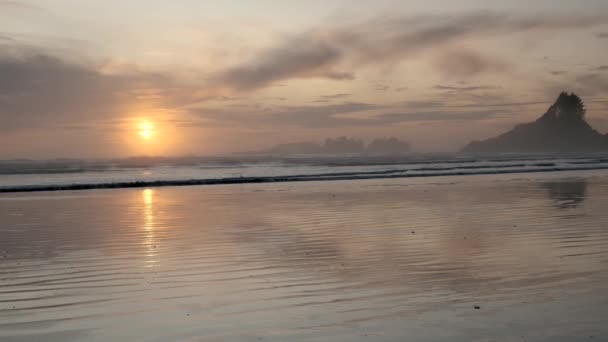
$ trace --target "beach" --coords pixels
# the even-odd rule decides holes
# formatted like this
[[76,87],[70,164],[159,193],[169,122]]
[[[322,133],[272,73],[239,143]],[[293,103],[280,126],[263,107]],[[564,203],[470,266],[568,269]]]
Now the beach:
[[604,170],[404,178],[110,189],[0,194],[0,341],[583,341],[608,339],[608,228],[608,172]]

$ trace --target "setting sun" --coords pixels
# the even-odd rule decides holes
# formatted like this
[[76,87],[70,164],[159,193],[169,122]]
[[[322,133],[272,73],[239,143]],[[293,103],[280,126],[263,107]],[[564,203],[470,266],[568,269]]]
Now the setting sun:
[[125,150],[127,154],[142,155],[151,155],[168,154],[173,153],[175,146],[177,136],[175,126],[167,122],[166,116],[162,113],[157,112],[152,109],[141,110],[144,114],[133,113],[131,117],[125,124],[121,139],[129,146],[125,146]]
[[138,132],[140,136],[144,139],[149,139],[153,136],[154,132],[154,125],[148,122],[144,122],[144,123],[139,124],[139,130]]

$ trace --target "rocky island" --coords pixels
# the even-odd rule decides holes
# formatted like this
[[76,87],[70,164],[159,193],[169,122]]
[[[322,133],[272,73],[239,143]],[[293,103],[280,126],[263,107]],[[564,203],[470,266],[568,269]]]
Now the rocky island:
[[499,136],[482,141],[473,141],[464,148],[463,152],[479,153],[522,152],[530,152],[534,153],[545,152],[555,153],[568,152],[596,152],[608,150],[608,137],[593,129],[585,119],[586,110],[583,102],[580,97],[573,93],[562,92],[547,112],[535,121],[530,123],[519,124],[511,130]]

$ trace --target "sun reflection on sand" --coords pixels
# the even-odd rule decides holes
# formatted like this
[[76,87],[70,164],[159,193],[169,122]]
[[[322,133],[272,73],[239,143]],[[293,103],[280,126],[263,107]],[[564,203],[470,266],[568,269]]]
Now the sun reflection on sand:
[[159,261],[158,258],[154,220],[154,208],[153,204],[154,193],[154,189],[145,189],[142,191],[143,207],[143,225],[144,237],[143,244],[146,248],[146,254],[145,267],[152,267],[157,266]]

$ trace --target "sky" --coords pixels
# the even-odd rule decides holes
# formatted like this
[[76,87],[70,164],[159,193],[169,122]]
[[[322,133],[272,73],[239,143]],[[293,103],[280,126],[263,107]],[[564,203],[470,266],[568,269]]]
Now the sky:
[[367,141],[381,137],[395,137],[410,142],[415,151],[457,151],[470,141],[491,137],[542,115],[562,90],[576,92],[586,103],[588,121],[602,133],[608,132],[608,6],[607,0],[461,1],[243,0],[239,1],[155,0],[106,1],[98,0],[0,0],[0,158],[93,158],[144,155],[213,155],[266,149],[281,143],[309,141],[320,142],[329,137],[347,136]]

